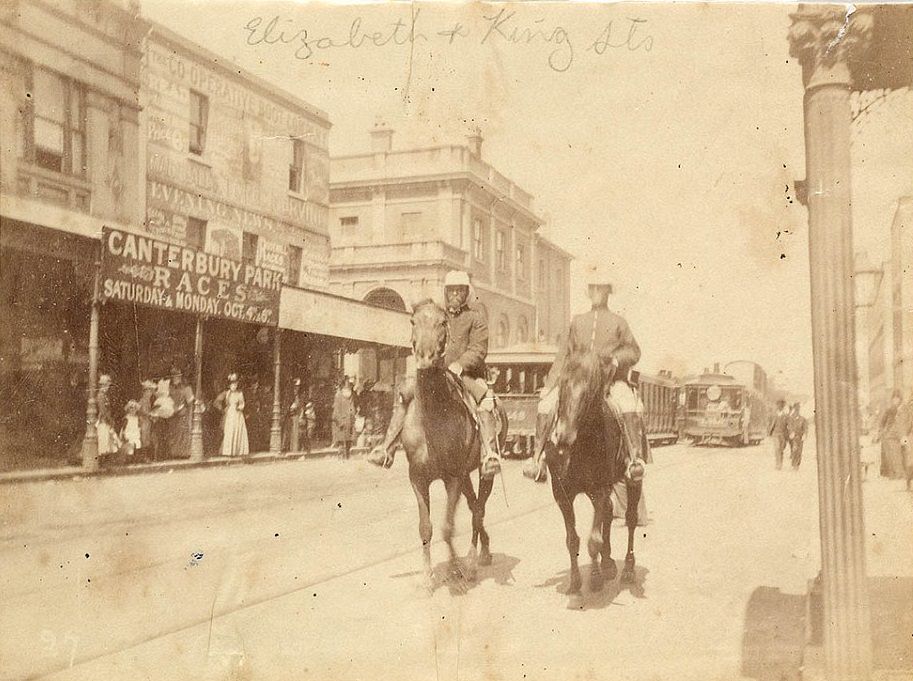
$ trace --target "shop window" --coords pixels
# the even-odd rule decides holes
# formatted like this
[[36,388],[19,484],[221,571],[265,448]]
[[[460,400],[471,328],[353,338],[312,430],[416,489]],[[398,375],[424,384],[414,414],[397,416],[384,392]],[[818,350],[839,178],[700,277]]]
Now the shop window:
[[86,169],[86,153],[85,89],[81,84],[46,69],[34,68],[31,74],[30,95],[27,106],[23,109],[24,119],[22,152],[27,159],[44,168],[58,172],[84,177]]
[[346,226],[353,227],[358,226],[359,222],[359,218],[356,216],[345,216],[340,218],[340,226]]
[[502,230],[498,230],[496,233],[496,244],[495,248],[496,252],[496,262],[498,271],[503,272],[507,271],[508,265],[507,266],[506,236]]
[[294,245],[288,245],[288,271],[286,274],[286,283],[293,286],[298,286],[300,282],[300,274],[302,262],[302,248]]
[[293,192],[298,193],[302,193],[302,188],[304,173],[304,163],[305,159],[304,146],[304,142],[299,139],[291,138],[291,158],[289,168],[289,178],[288,189]]
[[208,98],[201,94],[195,91],[190,91],[190,110],[189,151],[194,154],[198,155],[202,155],[205,148],[206,137],[208,121]]
[[484,245],[482,219],[476,218],[473,222],[473,253],[476,260],[484,261]]
[[242,253],[242,261],[253,264],[256,263],[258,247],[258,235],[250,232],[243,232]]
[[206,241],[207,225],[207,221],[192,217],[188,217],[186,228],[186,244],[190,247],[199,250],[204,250]]
[[517,278],[521,281],[526,281],[528,276],[527,269],[527,250],[525,245],[518,245],[516,253],[516,258]]

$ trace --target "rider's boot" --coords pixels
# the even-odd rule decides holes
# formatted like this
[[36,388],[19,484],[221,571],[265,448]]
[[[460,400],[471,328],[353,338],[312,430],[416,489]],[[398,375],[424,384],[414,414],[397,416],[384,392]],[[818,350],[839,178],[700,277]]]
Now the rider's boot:
[[622,413],[626,441],[629,455],[626,476],[631,482],[637,482],[643,480],[645,469],[643,445],[644,437],[643,422],[640,414],[636,413]]
[[494,411],[494,398],[490,395],[486,395],[479,406],[478,412],[481,446],[481,474],[483,478],[493,478],[501,469],[501,458],[498,450],[497,439],[497,426]]
[[402,399],[397,399],[391,416],[391,420],[386,433],[383,443],[377,446],[367,457],[367,461],[373,464],[386,468],[390,468],[394,462],[396,442],[402,430],[406,413],[406,407]]

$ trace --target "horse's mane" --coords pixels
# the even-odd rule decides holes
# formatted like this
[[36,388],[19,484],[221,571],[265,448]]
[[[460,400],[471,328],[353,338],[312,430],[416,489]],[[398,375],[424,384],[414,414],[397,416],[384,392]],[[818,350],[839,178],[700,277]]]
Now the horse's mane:
[[443,309],[431,298],[429,297],[420,300],[413,304],[413,313],[417,312],[421,309],[431,306],[439,309]]
[[560,381],[562,388],[574,384],[583,383],[588,386],[591,391],[601,394],[604,389],[604,377],[600,360],[596,352],[584,351],[582,352],[572,352],[568,357],[561,372]]

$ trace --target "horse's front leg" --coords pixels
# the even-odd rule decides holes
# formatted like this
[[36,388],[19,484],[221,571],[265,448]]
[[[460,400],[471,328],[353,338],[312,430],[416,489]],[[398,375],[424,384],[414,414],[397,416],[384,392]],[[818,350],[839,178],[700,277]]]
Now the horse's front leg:
[[466,499],[472,514],[472,537],[469,556],[468,578],[475,579],[476,571],[478,563],[478,553],[479,527],[481,520],[478,508],[478,501],[469,474],[464,479],[462,485],[462,492]]
[[486,505],[493,489],[494,481],[493,477],[483,478],[480,471],[479,491],[477,504],[478,514],[478,529],[481,542],[481,547],[479,559],[479,564],[483,566],[491,565],[492,561],[492,557],[490,551],[490,538],[484,526],[484,520]]
[[611,555],[611,530],[614,517],[614,505],[612,501],[611,493],[606,494],[606,505],[603,522],[602,568],[605,579],[613,580],[617,577],[618,571],[614,560]]
[[[572,595],[580,595],[582,583],[578,562],[580,540],[576,531],[573,501],[564,494],[563,489],[554,495],[564,520],[566,532],[566,544],[570,561],[570,581],[567,594]],[[553,473],[552,478],[554,488],[557,483],[560,488],[560,482]]]
[[599,561],[604,544],[604,526],[606,509],[609,504],[607,490],[601,489],[590,496],[594,509],[593,521],[588,544],[588,550],[591,560],[591,569],[590,590],[597,591],[602,589],[604,585],[603,573]]
[[424,480],[420,481],[412,480],[412,486],[417,500],[419,515],[419,532],[423,547],[424,575],[426,588],[430,593],[433,589],[433,571],[430,551],[432,535],[432,525],[430,515],[429,483]]
[[638,513],[638,508],[642,492],[642,481],[634,482],[626,481],[627,500],[626,517],[626,521],[628,533],[628,541],[627,552],[621,576],[622,582],[635,582],[635,568],[634,537],[637,529]]
[[461,572],[459,563],[453,541],[456,508],[460,497],[463,485],[463,479],[459,477],[453,477],[445,480],[445,485],[447,497],[447,503],[446,512],[443,529],[443,536],[449,552],[451,569],[455,572]]

